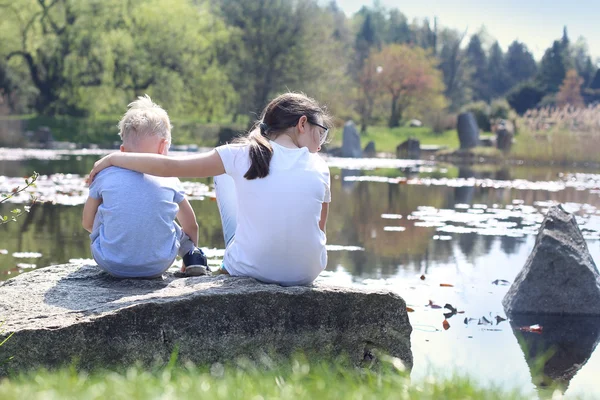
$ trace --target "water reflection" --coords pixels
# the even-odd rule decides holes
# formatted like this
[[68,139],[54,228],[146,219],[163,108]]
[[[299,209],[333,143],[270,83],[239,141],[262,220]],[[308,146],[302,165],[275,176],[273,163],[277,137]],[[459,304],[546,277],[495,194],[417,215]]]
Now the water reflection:
[[[512,316],[510,323],[530,369],[532,380],[535,386],[545,394],[550,394],[555,387],[565,392],[574,376],[581,370],[591,357],[600,339],[600,318],[552,316]],[[543,329],[541,333],[523,331],[523,328],[538,325]]]

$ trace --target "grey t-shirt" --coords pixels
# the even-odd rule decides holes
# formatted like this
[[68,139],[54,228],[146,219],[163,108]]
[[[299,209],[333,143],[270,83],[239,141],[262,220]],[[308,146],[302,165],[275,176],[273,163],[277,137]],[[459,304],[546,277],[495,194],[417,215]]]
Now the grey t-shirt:
[[117,167],[108,167],[96,176],[89,189],[89,197],[103,200],[96,214],[91,235],[91,249],[95,260],[102,268],[115,275],[125,277],[153,276],[161,273],[173,263],[178,251],[181,231],[175,220],[179,208],[178,204],[185,199],[178,179],[157,177]]

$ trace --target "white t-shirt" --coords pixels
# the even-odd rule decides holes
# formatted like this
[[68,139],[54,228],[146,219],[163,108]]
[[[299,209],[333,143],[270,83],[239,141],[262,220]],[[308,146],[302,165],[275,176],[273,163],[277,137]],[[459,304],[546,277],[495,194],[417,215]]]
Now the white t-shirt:
[[331,201],[329,168],[318,154],[309,152],[307,148],[287,148],[271,141],[273,152],[268,177],[249,180],[243,177],[250,167],[249,147],[242,145],[224,145],[216,149],[222,160],[227,174],[234,178],[237,194],[237,226],[235,236],[226,249],[223,264],[232,276],[250,276],[265,282],[278,283],[285,286],[310,284],[327,265],[326,237],[319,227],[322,203]]

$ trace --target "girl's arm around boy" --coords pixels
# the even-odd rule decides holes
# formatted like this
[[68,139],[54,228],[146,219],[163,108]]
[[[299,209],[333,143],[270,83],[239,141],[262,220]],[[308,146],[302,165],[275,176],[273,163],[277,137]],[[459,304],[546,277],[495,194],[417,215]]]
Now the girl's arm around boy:
[[112,153],[97,161],[94,166],[88,178],[88,183],[91,183],[96,175],[102,170],[110,166],[115,166],[157,176],[168,177],[209,177],[224,174],[225,170],[223,163],[217,151],[214,149],[208,152],[184,157],[172,157],[155,154],[143,153],[132,153],[118,152]]

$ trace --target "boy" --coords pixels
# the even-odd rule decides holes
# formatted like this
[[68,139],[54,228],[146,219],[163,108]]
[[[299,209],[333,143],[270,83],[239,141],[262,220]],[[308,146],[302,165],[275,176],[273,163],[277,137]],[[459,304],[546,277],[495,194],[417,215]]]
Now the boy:
[[[83,210],[82,225],[90,234],[92,254],[101,269],[119,278],[149,278],[160,277],[172,264],[178,254],[183,258],[182,272],[187,275],[205,275],[208,270],[206,257],[197,246],[198,230],[195,214],[189,202],[184,196],[178,178],[165,178],[152,176],[116,167],[110,167],[98,174],[90,186],[89,195]],[[131,103],[118,125],[122,143],[121,152],[154,153],[166,155],[171,142],[171,124],[166,111],[156,104],[146,95]],[[181,227],[175,221],[176,217]]]

